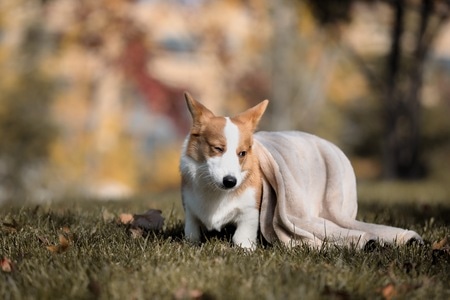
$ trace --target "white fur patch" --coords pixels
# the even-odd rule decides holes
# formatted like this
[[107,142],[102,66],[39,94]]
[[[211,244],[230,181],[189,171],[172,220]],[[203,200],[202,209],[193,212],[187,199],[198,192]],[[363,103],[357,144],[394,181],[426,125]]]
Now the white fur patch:
[[232,176],[236,178],[237,182],[235,188],[239,187],[243,180],[246,172],[242,172],[237,151],[239,144],[240,132],[239,134],[239,129],[227,116],[223,134],[226,140],[226,150],[221,156],[217,156],[209,158],[207,160],[208,169],[209,173],[218,186],[222,185],[223,179],[226,176]]
[[259,221],[259,211],[255,204],[256,192],[254,188],[249,188],[239,195],[232,192],[221,192],[213,191],[207,192],[200,186],[194,185],[194,189],[183,189],[183,197],[185,208],[185,215],[186,219],[185,228],[185,235],[189,240],[196,241],[200,240],[200,226],[203,225],[208,230],[216,230],[220,231],[223,226],[230,223],[237,225],[236,231],[233,237],[233,242],[238,245],[245,248],[254,248],[256,245],[256,240]]
[[[239,128],[228,117],[222,133],[226,141],[226,151],[220,155],[208,158],[204,162],[196,161],[186,154],[189,137],[184,142],[180,165],[180,170],[185,181],[182,187],[182,193],[185,215],[185,235],[188,240],[195,242],[201,241],[201,227],[211,230],[221,230],[224,225],[232,223],[236,225],[236,231],[233,237],[233,243],[247,249],[254,249],[256,245],[257,234],[259,223],[259,211],[256,198],[257,192],[255,188],[250,187],[236,194],[236,189],[241,185],[247,175],[247,171],[242,171],[238,154],[240,135]],[[224,176],[232,176],[236,178],[236,186],[229,189],[222,188]]]
[[[244,181],[247,171],[242,172],[237,152],[239,144],[239,128],[227,118],[223,133],[226,140],[226,150],[222,155],[210,158],[204,163],[198,162],[186,155],[188,138],[184,144],[180,165],[180,169],[186,181],[182,188],[182,192],[185,214],[185,235],[188,240],[196,242],[200,240],[202,226],[209,230],[221,230],[223,226],[230,223],[236,225],[236,231],[233,237],[233,243],[247,249],[255,249],[259,221],[259,210],[256,204],[256,189],[251,187],[238,194],[234,190]],[[236,188],[231,189],[223,189],[217,188],[222,185],[223,177],[233,175],[237,180]]]

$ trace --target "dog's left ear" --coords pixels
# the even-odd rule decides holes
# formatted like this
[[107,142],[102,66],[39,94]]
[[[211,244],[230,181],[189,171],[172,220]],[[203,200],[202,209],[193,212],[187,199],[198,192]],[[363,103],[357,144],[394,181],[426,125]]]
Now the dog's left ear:
[[266,109],[269,102],[268,100],[264,100],[255,106],[241,113],[234,118],[235,119],[240,122],[250,124],[251,126],[252,131],[255,131],[258,124],[260,120]]
[[192,130],[196,131],[200,130],[200,128],[212,118],[214,117],[214,114],[208,109],[203,105],[192,97],[189,93],[185,92],[185,97],[186,103],[193,120]]

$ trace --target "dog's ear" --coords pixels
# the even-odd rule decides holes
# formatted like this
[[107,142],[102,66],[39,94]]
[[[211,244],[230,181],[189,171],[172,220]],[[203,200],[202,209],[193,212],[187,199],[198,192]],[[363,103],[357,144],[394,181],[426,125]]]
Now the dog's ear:
[[265,111],[269,102],[268,100],[264,100],[255,106],[245,111],[233,118],[240,122],[252,125],[251,126],[252,131],[255,131],[261,118]]
[[208,120],[214,117],[214,114],[208,109],[203,105],[192,97],[188,92],[185,92],[184,94],[187,106],[193,120],[193,128],[196,127],[200,126]]

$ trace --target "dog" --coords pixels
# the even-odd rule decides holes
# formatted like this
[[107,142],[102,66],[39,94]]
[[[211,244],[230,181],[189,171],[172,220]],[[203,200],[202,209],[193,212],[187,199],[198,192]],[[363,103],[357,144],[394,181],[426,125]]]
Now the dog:
[[187,240],[196,243],[201,240],[202,229],[219,231],[226,225],[231,223],[237,226],[231,241],[236,245],[249,250],[256,249],[258,229],[270,244],[278,240],[287,245],[306,243],[313,246],[319,246],[326,242],[348,245],[355,244],[361,247],[375,240],[379,240],[391,243],[404,243],[412,239],[421,241],[421,237],[413,231],[388,226],[364,223],[355,220],[357,210],[356,187],[354,172],[347,158],[335,145],[316,136],[301,132],[255,132],[259,122],[269,102],[265,100],[253,107],[233,117],[217,116],[188,93],[184,93],[187,107],[192,117],[192,126],[183,144],[180,164],[182,201],[185,215],[184,235]]

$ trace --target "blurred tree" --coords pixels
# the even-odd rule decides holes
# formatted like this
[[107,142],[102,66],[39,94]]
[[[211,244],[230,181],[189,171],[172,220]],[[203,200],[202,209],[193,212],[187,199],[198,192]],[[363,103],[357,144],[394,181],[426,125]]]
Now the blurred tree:
[[337,52],[333,44],[329,42],[323,29],[315,25],[314,19],[305,1],[300,1],[297,6],[293,0],[284,0],[275,2],[270,2],[269,7],[272,31],[272,41],[267,50],[268,66],[271,85],[270,90],[271,94],[269,98],[274,100],[268,108],[268,112],[271,116],[268,127],[274,130],[284,130],[300,128],[307,131],[312,130],[319,122],[319,118],[326,96],[326,87],[330,78],[330,66],[333,66],[337,58]]
[[55,134],[55,129],[49,117],[49,112],[51,97],[51,84],[37,72],[22,74],[15,85],[10,90],[3,90],[0,96],[0,184],[4,192],[3,196],[12,200],[12,198],[21,199],[29,192],[27,184],[28,173],[34,168],[40,167],[47,157],[50,144]]
[[[1,200],[23,201],[33,190],[43,176],[40,172],[44,169],[50,145],[55,136],[56,131],[50,116],[50,110],[53,93],[53,83],[41,68],[40,62],[48,49],[42,46],[42,41],[47,38],[40,22],[28,14],[24,14],[28,17],[20,18],[8,18],[1,14],[0,30],[4,35],[4,40],[8,41],[1,50],[0,63],[0,71],[2,78],[0,85],[0,196]],[[11,6],[18,8],[21,3],[10,2]],[[11,31],[9,35],[3,32]]]
[[[385,62],[385,68],[381,75],[370,69],[361,57],[352,50],[352,56],[361,68],[374,89],[380,97],[383,108],[384,131],[383,142],[383,160],[384,176],[388,178],[411,179],[423,177],[425,173],[425,165],[422,159],[421,148],[421,90],[423,83],[423,71],[427,56],[433,44],[434,39],[445,21],[448,19],[450,8],[450,1],[444,0],[431,1],[427,0],[416,1],[402,0],[384,0],[391,8],[393,13],[390,37],[391,43]],[[319,24],[328,29],[332,29],[335,35],[338,24],[350,21],[352,16],[350,6],[356,2],[374,3],[379,1],[370,0],[316,1],[310,0],[308,3]],[[405,35],[414,36],[414,43],[407,47],[405,41]]]
[[0,185],[3,190],[2,196],[10,200],[23,199],[32,190],[34,182],[29,181],[32,171],[43,167],[48,155],[50,144],[55,136],[56,131],[50,118],[50,105],[52,98],[52,91],[51,84],[43,75],[36,71],[31,71],[19,75],[17,82],[8,89],[3,89],[0,96]]

